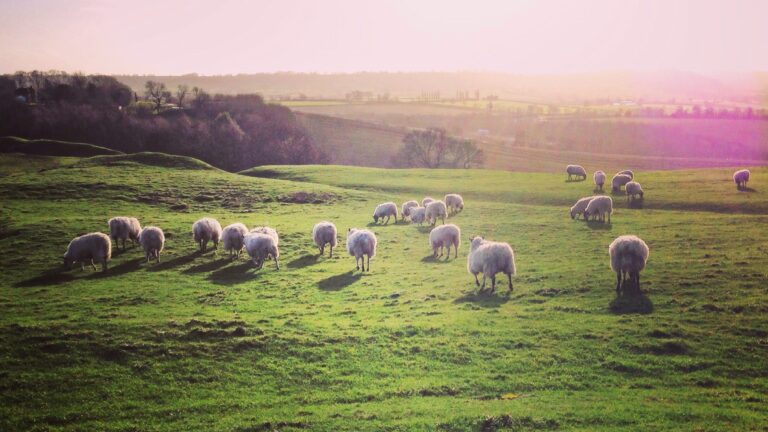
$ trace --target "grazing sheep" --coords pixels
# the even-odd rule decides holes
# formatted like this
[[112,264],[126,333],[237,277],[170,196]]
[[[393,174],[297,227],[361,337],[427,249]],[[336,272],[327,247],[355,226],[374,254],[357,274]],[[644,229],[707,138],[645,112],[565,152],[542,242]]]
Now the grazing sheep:
[[84,264],[89,261],[95,272],[96,268],[94,261],[101,263],[103,272],[107,272],[108,262],[111,258],[111,242],[109,236],[99,232],[95,232],[82,235],[73,239],[69,244],[63,258],[64,267],[68,270],[72,268],[73,264],[77,262],[81,263],[81,270],[84,270]]
[[627,282],[633,285],[639,292],[640,288],[640,281],[639,272],[645,268],[649,255],[649,249],[646,243],[641,239],[634,235],[623,235],[615,239],[609,246],[609,252],[612,270],[616,272],[617,276],[617,280],[616,291],[618,295],[622,289],[628,288]]
[[579,215],[584,213],[589,203],[595,196],[589,196],[591,197],[580,198],[570,209],[570,215],[572,219],[577,219]]
[[610,222],[613,209],[613,201],[611,197],[607,196],[595,196],[588,204],[583,213],[585,220],[589,220],[590,217],[595,217],[600,221],[604,223],[606,220],[606,214],[609,224]]
[[320,255],[324,255],[324,248],[327,243],[330,247],[329,257],[333,257],[333,248],[337,246],[337,228],[332,222],[323,221],[318,223],[313,227],[312,236],[315,243],[318,247],[320,251]]
[[415,200],[411,200],[404,203],[403,203],[401,211],[401,217],[404,222],[406,217],[410,217],[410,214],[411,208],[419,207],[419,203]]
[[621,187],[632,181],[632,177],[626,174],[616,174],[612,180],[612,192],[617,193],[621,191]]
[[141,232],[138,241],[143,247],[148,264],[150,259],[154,257],[159,264],[160,262],[160,254],[164,247],[165,238],[164,233],[160,228],[152,226],[147,226]]
[[634,174],[632,170],[621,170],[623,171],[619,171],[616,175],[625,175],[629,176],[633,181],[634,177]]
[[478,272],[483,272],[483,283],[479,291],[485,290],[486,278],[490,276],[492,283],[491,292],[495,291],[496,274],[501,272],[508,276],[510,293],[513,290],[512,277],[516,272],[514,253],[510,245],[506,243],[489,241],[478,236],[472,238],[471,245],[471,249],[467,259],[467,269],[469,273],[475,276],[476,285],[481,286],[477,277]]
[[625,190],[627,197],[629,203],[630,200],[634,200],[636,195],[639,195],[639,198],[643,198],[644,194],[643,190],[641,186],[638,182],[632,181],[625,184]]
[[217,249],[222,233],[222,228],[218,221],[212,218],[205,217],[199,220],[194,223],[192,228],[195,242],[199,245],[200,251],[205,252],[207,248],[208,241],[212,241],[214,245],[214,249]]
[[[398,217],[397,208],[396,204],[393,202],[387,202],[378,205],[375,210],[373,217],[375,223],[378,223],[378,219],[382,219],[382,223],[388,224],[390,217],[394,217],[396,222]],[[386,216],[386,222],[383,221]]]
[[266,226],[257,226],[250,230],[250,233],[258,233],[265,234],[272,237],[274,240],[276,245],[279,245],[279,236],[276,230],[270,227]]
[[455,214],[463,210],[464,206],[464,202],[462,196],[458,194],[448,194],[444,196],[444,201],[448,210]]
[[443,225],[447,216],[447,211],[445,203],[442,201],[433,201],[427,205],[425,213],[425,218],[427,222],[434,226],[438,218],[440,218]]
[[[460,245],[460,239],[461,233],[459,227],[453,224],[447,224],[436,227],[430,232],[429,241],[430,246],[433,250],[433,257],[443,256],[443,249],[447,248],[446,260],[448,260],[450,256],[450,249],[453,245],[455,249],[455,258],[458,258],[458,249]],[[438,256],[438,248],[440,252]]]
[[110,230],[110,237],[115,243],[117,248],[119,245],[119,240],[122,240],[123,251],[126,249],[126,240],[130,239],[133,245],[135,245],[141,230],[141,226],[137,218],[130,217],[113,217],[107,222]]
[[603,189],[606,178],[606,174],[603,171],[599,170],[593,174],[593,179],[595,184],[597,188],[598,189],[602,191]]
[[435,199],[431,197],[426,197],[422,199],[421,206],[426,208],[428,204],[435,201]]
[[586,171],[582,166],[578,165],[568,165],[566,169],[568,176],[568,180],[572,180],[573,175],[574,176],[576,177],[580,177],[584,180],[586,180],[587,175]]
[[423,207],[416,207],[410,209],[410,213],[411,223],[422,225],[426,218],[426,209]]
[[367,255],[368,267],[367,271],[370,271],[370,259],[376,255],[377,239],[374,233],[365,229],[350,228],[347,235],[347,250],[350,256],[354,256],[356,259],[356,269],[361,270],[359,261],[362,261],[362,271],[366,271],[365,266],[365,258]]
[[244,238],[248,231],[247,227],[241,223],[234,223],[224,228],[222,232],[222,239],[224,246],[224,250],[229,252],[231,258],[239,258],[240,255],[244,246]]
[[737,171],[733,174],[733,179],[737,186],[737,189],[742,189],[746,188],[747,183],[749,180],[750,175],[750,171],[746,169],[741,170]]
[[270,234],[259,231],[251,230],[244,238],[245,248],[255,265],[257,270],[261,269],[265,261],[269,259],[273,259],[276,265],[276,269],[280,271],[279,260],[279,251],[277,237]]

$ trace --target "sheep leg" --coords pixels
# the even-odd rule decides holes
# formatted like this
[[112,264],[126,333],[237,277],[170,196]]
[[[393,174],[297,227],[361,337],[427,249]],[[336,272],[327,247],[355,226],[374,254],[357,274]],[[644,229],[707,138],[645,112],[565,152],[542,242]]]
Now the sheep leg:
[[635,280],[637,291],[640,292],[640,276],[639,272],[635,272]]
[[511,292],[513,291],[512,276],[511,272],[509,273],[507,273],[509,284],[509,291]]
[[477,276],[477,273],[474,273],[474,275],[476,282],[476,286],[480,286],[480,283]]
[[367,271],[370,272],[370,255],[367,255]]
[[274,257],[274,260],[276,265],[276,269],[279,270],[280,270],[279,259],[276,257]]
[[102,272],[106,272],[108,268],[108,263],[106,258],[104,258],[102,262]]
[[92,258],[91,261],[91,265],[94,271],[98,270],[97,269],[93,260]]
[[333,246],[330,246],[330,252],[329,257],[332,258],[333,256]]
[[324,248],[325,244],[324,244],[319,248],[320,250],[320,255],[322,256],[324,253]]
[[492,285],[491,289],[491,293],[495,293],[495,286],[496,280],[496,276],[495,274],[491,276]]
[[356,270],[360,270],[359,262],[360,258],[361,257],[356,256],[355,259],[356,257]]
[[622,279],[622,275],[620,271],[618,272],[617,273],[617,281],[616,290],[617,296],[620,292]]
[[161,263],[160,258],[159,251],[156,251],[155,255],[156,257],[156,261],[159,265],[160,261]]
[[483,273],[484,274],[483,279],[483,281],[480,291],[483,291],[485,289],[486,283],[486,275],[487,274]]

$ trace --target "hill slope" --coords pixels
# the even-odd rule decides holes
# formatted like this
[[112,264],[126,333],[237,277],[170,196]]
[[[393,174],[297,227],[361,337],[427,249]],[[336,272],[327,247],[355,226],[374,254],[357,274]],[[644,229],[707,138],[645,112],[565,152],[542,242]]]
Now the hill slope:
[[57,156],[88,157],[100,155],[118,155],[123,154],[122,152],[95,145],[89,144],[47,139],[41,139],[29,140],[17,137],[0,137],[0,153],[20,153],[49,156]]

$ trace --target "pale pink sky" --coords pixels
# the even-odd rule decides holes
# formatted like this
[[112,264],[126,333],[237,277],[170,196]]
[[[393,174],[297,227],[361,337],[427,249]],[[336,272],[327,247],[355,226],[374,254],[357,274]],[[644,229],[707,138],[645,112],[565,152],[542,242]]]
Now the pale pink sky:
[[522,73],[564,73],[615,70],[645,70],[676,69],[709,73],[768,70],[768,0],[645,0],[535,1],[531,0],[465,1],[437,0],[372,1],[364,0],[283,0],[268,1],[224,0],[207,1],[185,0],[120,1],[114,0],[0,0],[0,72],[41,69],[110,73],[209,74],[286,71],[311,72],[483,70]]

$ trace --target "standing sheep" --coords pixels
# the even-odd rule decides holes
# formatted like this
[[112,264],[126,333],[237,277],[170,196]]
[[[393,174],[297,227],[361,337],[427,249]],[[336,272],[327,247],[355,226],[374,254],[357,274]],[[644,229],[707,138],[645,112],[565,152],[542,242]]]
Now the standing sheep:
[[612,193],[618,193],[621,191],[621,187],[632,181],[632,177],[626,174],[618,174],[613,177],[612,182]]
[[244,246],[244,238],[248,231],[247,227],[241,223],[234,223],[224,228],[222,232],[222,239],[224,246],[224,250],[229,252],[230,258],[239,258]]
[[440,218],[443,225],[447,216],[447,211],[445,203],[442,201],[433,201],[427,205],[425,213],[425,218],[427,222],[434,226],[438,218]]
[[410,217],[410,212],[412,208],[419,207],[419,203],[414,200],[410,200],[402,204],[401,215],[402,219],[404,222],[406,217]]
[[377,239],[374,233],[365,229],[349,228],[347,236],[347,250],[350,256],[354,256],[356,260],[356,269],[360,271],[360,261],[362,261],[362,271],[366,271],[365,267],[365,257],[367,256],[368,267],[367,271],[370,271],[370,259],[376,255]]
[[649,249],[646,243],[641,239],[634,235],[624,235],[615,239],[609,246],[610,261],[612,270],[617,273],[617,280],[616,291],[618,295],[623,289],[626,290],[628,282],[640,291],[640,281],[639,272],[645,268],[649,255]]
[[586,180],[587,176],[586,170],[582,166],[578,165],[568,165],[566,169],[568,176],[568,181],[571,181],[573,176]]
[[454,214],[459,212],[463,210],[464,206],[464,202],[462,196],[458,194],[448,194],[444,196],[444,201],[448,210]]
[[208,241],[212,241],[214,245],[214,249],[217,249],[222,233],[222,229],[220,224],[216,219],[205,217],[195,222],[192,227],[194,240],[199,246],[200,252],[205,252],[207,248]]
[[470,274],[474,275],[476,281],[476,285],[480,286],[477,274],[483,272],[483,283],[479,291],[485,290],[486,278],[490,277],[492,282],[491,293],[495,291],[496,274],[501,272],[508,276],[510,293],[513,290],[512,277],[516,272],[514,253],[510,245],[506,243],[489,241],[478,236],[472,238],[471,245],[471,249],[467,259],[467,269]]
[[590,217],[597,217],[598,220],[605,223],[607,214],[607,219],[610,224],[611,220],[611,217],[613,209],[613,202],[611,197],[607,196],[595,196],[588,204],[584,212],[584,219],[588,221]]
[[279,251],[277,237],[260,231],[252,230],[244,237],[245,248],[247,252],[258,270],[262,268],[265,261],[272,258],[276,265],[276,269],[280,271],[279,260]]
[[[396,223],[398,216],[396,203],[392,202],[387,202],[378,205],[375,210],[373,217],[375,223],[377,223],[380,218],[385,225],[390,221],[390,217],[394,217]],[[386,216],[386,222],[383,221]]]
[[628,202],[635,199],[635,196],[639,196],[640,199],[642,199],[644,195],[643,189],[639,183],[634,181],[630,181],[625,186],[625,190],[627,197]]
[[426,208],[428,205],[430,203],[435,201],[435,199],[431,197],[428,196],[422,199],[421,206]]
[[337,246],[337,228],[332,222],[323,221],[318,223],[313,227],[312,236],[315,243],[319,248],[321,257],[324,253],[324,248],[327,243],[330,247],[329,257],[333,258],[333,248]]
[[570,209],[570,215],[572,219],[577,219],[579,215],[584,213],[589,203],[595,197],[593,196],[582,198],[575,203]]
[[593,174],[593,179],[597,189],[602,191],[603,189],[606,178],[606,174],[603,171],[599,170]]
[[142,246],[144,250],[147,262],[148,264],[151,258],[155,258],[158,264],[160,261],[160,254],[164,247],[165,238],[164,233],[159,227],[149,226],[142,230],[139,236],[139,242]]
[[623,171],[619,171],[616,175],[625,175],[629,176],[632,181],[634,178],[634,172],[631,170],[621,170]]
[[[455,258],[458,258],[458,249],[460,245],[460,241],[461,233],[459,227],[453,224],[447,224],[436,227],[430,232],[429,241],[430,246],[433,250],[433,257],[436,258],[443,255],[443,248],[447,249],[446,260],[448,260],[450,256],[450,249],[452,245],[455,249]],[[438,250],[440,251],[438,256]]]
[[423,207],[416,207],[410,209],[410,213],[411,223],[422,225],[426,218],[426,209]]
[[746,169],[741,170],[737,171],[733,174],[733,179],[736,184],[738,190],[745,189],[750,176],[750,171]]
[[257,226],[250,230],[250,233],[259,233],[267,235],[273,238],[276,245],[279,245],[279,236],[276,230],[270,227],[266,226]]
[[115,243],[117,248],[119,245],[119,240],[122,240],[123,251],[126,249],[126,240],[130,239],[133,246],[138,239],[139,234],[141,230],[141,226],[137,218],[131,217],[114,217],[108,220],[108,224],[110,231],[110,237]]
[[63,257],[63,262],[64,266],[67,270],[71,269],[74,263],[79,262],[81,265],[81,270],[84,270],[84,264],[89,261],[95,272],[96,268],[94,261],[102,264],[102,272],[106,272],[108,267],[108,262],[111,258],[111,242],[108,236],[100,232],[93,232],[75,238],[69,243],[66,251]]

